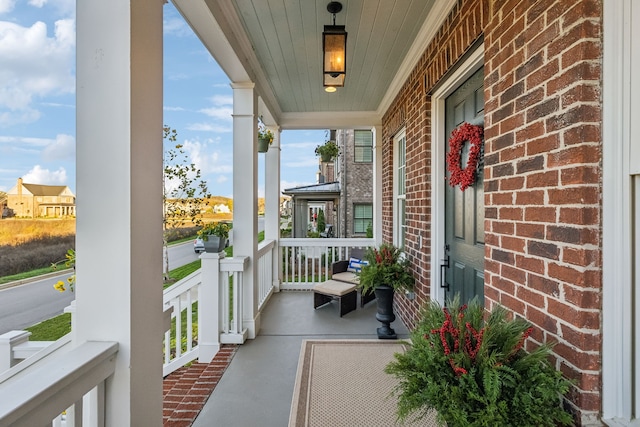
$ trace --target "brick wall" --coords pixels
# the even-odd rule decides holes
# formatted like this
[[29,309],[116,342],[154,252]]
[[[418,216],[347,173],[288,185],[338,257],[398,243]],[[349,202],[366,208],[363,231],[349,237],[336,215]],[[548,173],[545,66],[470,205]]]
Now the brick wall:
[[[528,346],[544,341],[558,342],[554,349],[556,367],[577,382],[569,398],[581,425],[595,423],[600,410],[601,286],[601,105],[600,97],[602,4],[600,0],[551,1],[487,0],[460,0],[424,54],[383,119],[383,236],[385,241],[392,241],[392,182],[393,136],[402,128],[407,129],[407,252],[413,264],[418,282],[417,300],[412,302],[399,298],[398,307],[405,322],[412,325],[416,316],[416,308],[429,297],[430,243],[430,205],[431,109],[429,92],[480,37],[484,36],[485,70],[485,301],[487,308],[498,302],[517,315],[525,317],[536,326]],[[420,235],[427,240],[422,249],[416,246]]]

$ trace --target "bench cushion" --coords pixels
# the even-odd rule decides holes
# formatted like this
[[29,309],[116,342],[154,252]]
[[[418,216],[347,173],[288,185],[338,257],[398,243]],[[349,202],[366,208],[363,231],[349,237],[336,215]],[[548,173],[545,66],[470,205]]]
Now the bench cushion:
[[332,279],[337,281],[349,283],[355,285],[359,284],[359,277],[356,273],[346,271],[346,272],[335,273],[332,275]]
[[342,296],[346,294],[355,290],[356,286],[352,284],[347,283],[334,280],[329,280],[318,284],[313,288],[314,292],[324,293],[329,295]]

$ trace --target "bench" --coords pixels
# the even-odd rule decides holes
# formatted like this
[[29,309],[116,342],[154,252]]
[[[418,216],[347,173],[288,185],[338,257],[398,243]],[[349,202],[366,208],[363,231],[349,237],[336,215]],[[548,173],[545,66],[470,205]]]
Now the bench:
[[[348,271],[349,265],[349,260],[342,260],[333,263],[331,267],[332,277],[331,275],[332,280],[338,281],[354,285],[357,287],[359,283],[359,276],[354,272]],[[372,292],[365,295],[361,295],[360,300],[360,306],[362,307],[369,302],[375,299],[375,294]],[[362,259],[364,256],[364,250],[359,248],[353,248],[350,254],[351,258]]]
[[314,310],[334,300],[338,302],[340,317],[356,309],[357,301],[357,296],[356,285],[334,280],[328,280],[318,284],[313,288],[314,296]]

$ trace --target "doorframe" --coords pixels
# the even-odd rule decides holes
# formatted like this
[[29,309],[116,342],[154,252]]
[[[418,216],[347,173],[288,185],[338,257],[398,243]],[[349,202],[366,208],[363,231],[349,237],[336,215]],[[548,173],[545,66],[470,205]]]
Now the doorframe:
[[465,81],[484,65],[484,45],[482,42],[446,79],[431,95],[431,126],[432,130],[431,141],[431,180],[432,186],[431,193],[431,246],[430,299],[444,305],[445,295],[444,289],[440,287],[440,263],[445,255],[444,247],[445,243],[445,204],[446,180],[445,155],[446,151],[445,140],[445,100],[452,93]]
[[631,0],[604,0],[603,5],[603,110],[602,135],[603,155],[602,192],[602,419],[607,425],[616,426],[639,425],[640,399],[638,395],[640,386],[640,373],[638,369],[637,354],[640,350],[640,316],[632,317],[631,312],[640,305],[640,293],[634,290],[638,285],[638,271],[635,266],[639,261],[638,247],[640,232],[634,224],[640,224],[640,187],[640,155],[632,137],[640,131],[639,123],[632,119],[639,110],[640,87],[632,77],[633,71],[640,66],[640,48],[637,41],[638,29],[632,24],[640,21],[640,8]]

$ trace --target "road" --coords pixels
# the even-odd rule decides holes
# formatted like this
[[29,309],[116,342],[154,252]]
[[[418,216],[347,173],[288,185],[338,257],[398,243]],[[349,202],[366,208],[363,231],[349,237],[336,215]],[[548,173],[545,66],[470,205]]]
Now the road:
[[[11,330],[20,330],[55,316],[61,314],[74,298],[74,294],[68,291],[61,293],[55,290],[53,286],[58,280],[66,280],[69,274],[40,280],[18,286],[0,290],[0,335]],[[199,255],[194,252],[192,241],[182,244],[169,246],[169,260],[170,270],[197,260]],[[259,232],[264,229],[264,218],[260,217],[258,223]],[[232,232],[229,239],[232,245]]]

